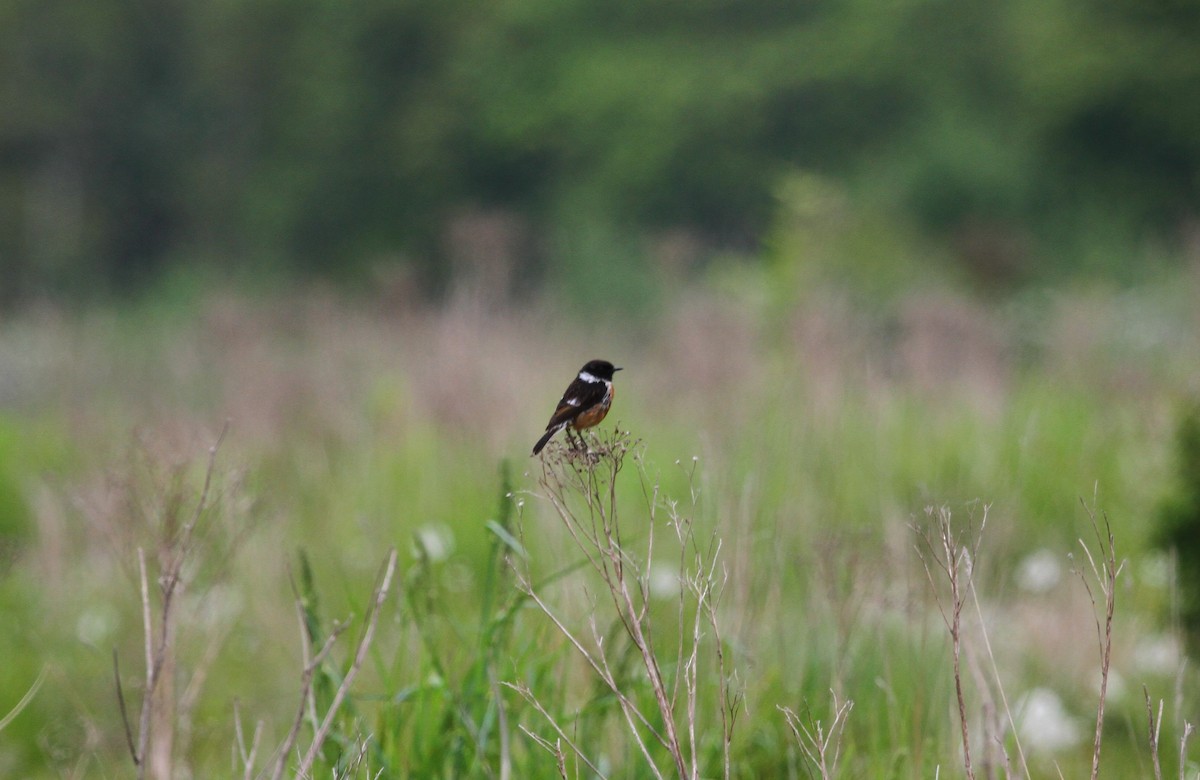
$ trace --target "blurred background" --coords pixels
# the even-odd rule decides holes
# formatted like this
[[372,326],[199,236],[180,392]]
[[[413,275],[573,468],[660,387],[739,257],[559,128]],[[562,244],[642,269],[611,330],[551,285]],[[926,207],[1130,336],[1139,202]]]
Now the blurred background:
[[[854,2],[589,2],[366,0],[349,5],[312,0],[139,4],[64,0],[50,4],[10,3],[0,13],[0,257],[5,305],[33,296],[126,296],[176,275],[243,279],[320,277],[373,284],[402,278],[426,295],[452,284],[463,262],[481,261],[518,290],[560,288],[640,300],[655,291],[647,265],[693,272],[732,254],[762,264],[775,255],[872,280],[920,271],[995,290],[1095,275],[1125,283],[1195,260],[1200,156],[1200,12],[1184,2]],[[830,258],[795,257],[796,212],[827,228],[834,220],[854,236]]]
[[[521,724],[541,723],[520,698],[469,681],[522,679],[549,686],[566,720],[587,703],[592,749],[618,768],[641,762],[570,648],[536,616],[518,615],[509,644],[476,633],[480,606],[515,594],[489,522],[524,500],[532,566],[579,558],[534,492],[540,463],[527,456],[564,386],[588,358],[624,365],[610,419],[642,442],[648,475],[665,497],[701,496],[698,525],[721,536],[730,576],[721,617],[748,706],[735,747],[735,777],[798,777],[805,766],[775,706],[823,708],[830,694],[857,702],[845,736],[852,777],[927,777],[961,762],[945,637],[913,535],[939,506],[974,530],[988,517],[976,571],[998,671],[971,693],[971,712],[994,706],[997,686],[1013,701],[1042,701],[1053,723],[1007,724],[995,744],[1025,736],[1034,776],[1085,776],[1097,695],[1094,613],[1078,575],[1079,539],[1096,540],[1091,518],[1110,520],[1123,561],[1104,767],[1115,776],[1150,776],[1143,691],[1169,702],[1162,761],[1173,777],[1185,721],[1200,722],[1200,684],[1186,657],[1200,642],[1200,4],[1176,0],[609,0],[212,0],[17,0],[0,5],[0,612],[0,723],[0,776],[114,777],[130,766],[113,699],[112,650],[118,648],[131,703],[143,690],[136,549],[148,549],[152,577],[172,556],[179,521],[199,498],[208,450],[227,423],[172,657],[178,696],[159,703],[158,777],[225,776],[234,742],[234,706],[278,746],[293,716],[300,659],[293,598],[302,549],[326,620],[362,613],[384,548],[399,547],[401,590],[380,632],[375,659],[340,726],[343,745],[382,734],[369,776],[488,776],[502,753],[469,724],[490,723],[500,704]],[[517,777],[556,776],[552,762],[514,731]],[[582,621],[576,580],[563,578],[563,612]]]

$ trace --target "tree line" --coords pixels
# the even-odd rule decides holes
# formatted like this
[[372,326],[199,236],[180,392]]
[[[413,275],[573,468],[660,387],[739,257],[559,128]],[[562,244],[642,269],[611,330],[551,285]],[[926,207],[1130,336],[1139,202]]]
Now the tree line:
[[134,289],[174,266],[246,267],[301,274],[352,274],[382,262],[403,264],[434,285],[451,273],[445,238],[456,213],[510,213],[535,236],[517,271],[536,275],[570,248],[560,237],[600,224],[613,236],[681,231],[713,250],[759,248],[777,218],[779,180],[798,170],[839,182],[852,200],[884,207],[986,274],[1005,280],[1097,269],[1120,272],[1138,245],[1181,246],[1195,230],[1200,182],[1200,6],[1179,0],[788,0],[501,0],[484,4],[453,0],[223,0],[216,2],[87,0],[16,1],[0,10],[0,295]]

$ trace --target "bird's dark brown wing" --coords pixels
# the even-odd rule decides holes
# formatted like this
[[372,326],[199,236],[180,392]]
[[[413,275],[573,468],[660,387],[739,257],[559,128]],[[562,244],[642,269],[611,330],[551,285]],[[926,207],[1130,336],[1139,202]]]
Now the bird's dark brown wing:
[[571,421],[583,411],[602,401],[606,392],[606,386],[604,382],[586,382],[578,378],[570,384],[546,426],[547,430]]

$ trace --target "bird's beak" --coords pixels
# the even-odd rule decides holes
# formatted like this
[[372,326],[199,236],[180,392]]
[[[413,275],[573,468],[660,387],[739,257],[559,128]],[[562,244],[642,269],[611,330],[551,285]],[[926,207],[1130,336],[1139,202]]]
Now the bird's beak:
[[623,370],[623,368],[621,367],[616,367],[613,369],[614,373],[617,371]]

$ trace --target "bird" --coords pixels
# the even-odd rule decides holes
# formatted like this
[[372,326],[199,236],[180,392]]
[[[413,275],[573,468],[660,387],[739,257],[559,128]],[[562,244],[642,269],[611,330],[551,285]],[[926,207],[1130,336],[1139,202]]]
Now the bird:
[[581,369],[565,391],[546,427],[545,432],[533,447],[531,456],[537,455],[558,431],[566,429],[569,438],[571,429],[577,432],[597,425],[605,418],[611,406],[614,395],[613,374],[622,369],[605,360],[589,360]]

